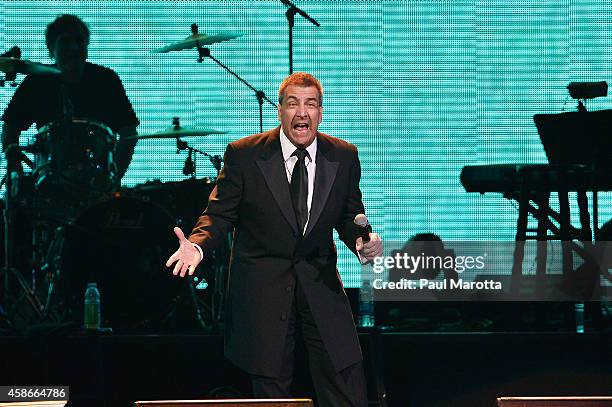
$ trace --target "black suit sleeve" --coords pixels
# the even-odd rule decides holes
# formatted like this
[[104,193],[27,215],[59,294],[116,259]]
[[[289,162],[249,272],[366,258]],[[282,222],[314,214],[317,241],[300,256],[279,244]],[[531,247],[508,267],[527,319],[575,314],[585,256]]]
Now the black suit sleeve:
[[365,212],[362,200],[362,194],[359,185],[361,174],[361,169],[357,151],[358,150],[354,149],[349,171],[349,181],[350,189],[344,205],[344,209],[339,222],[336,226],[336,230],[338,231],[339,237],[352,252],[356,254],[356,241],[359,236],[359,232],[357,227],[354,223],[354,219],[357,214]]
[[224,157],[224,165],[218,177],[216,185],[209,198],[208,205],[198,220],[189,238],[191,242],[199,245],[203,251],[204,257],[207,257],[225,238],[238,221],[238,213],[243,191],[243,183],[241,171],[236,161],[236,152],[230,143],[227,148]]

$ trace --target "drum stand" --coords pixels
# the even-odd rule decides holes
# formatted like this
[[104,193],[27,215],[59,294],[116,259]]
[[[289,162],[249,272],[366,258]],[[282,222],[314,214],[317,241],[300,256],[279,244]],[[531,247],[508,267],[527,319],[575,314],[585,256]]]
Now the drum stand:
[[5,258],[2,270],[3,276],[3,293],[2,304],[7,313],[7,320],[14,325],[14,314],[16,306],[19,302],[18,294],[12,292],[13,284],[12,280],[17,283],[16,289],[22,294],[30,305],[36,317],[43,319],[43,307],[40,300],[17,268],[14,263],[14,249],[13,242],[14,234],[15,212],[13,207],[15,190],[19,177],[19,172],[9,170],[21,165],[21,160],[16,160],[8,154],[7,159],[7,172],[3,181],[6,185],[6,191],[4,203],[4,252]]
[[197,153],[209,158],[217,172],[217,176],[219,174],[221,167],[222,160],[220,156],[216,155],[211,155],[205,152],[193,147],[189,146],[188,143],[178,138],[176,139],[177,147],[177,153],[183,150],[188,150],[188,156],[184,164],[183,170],[183,174],[192,178],[196,178],[196,162],[194,153]]
[[[212,260],[213,278],[215,283],[210,306],[205,303],[196,295],[196,290],[193,284],[189,284],[190,295],[193,301],[195,308],[196,317],[201,327],[206,328],[206,324],[202,318],[202,306],[206,312],[210,314],[213,328],[218,327],[223,319],[223,313],[225,292],[225,288],[227,284],[227,263],[229,256],[225,246],[223,246],[214,251]],[[212,155],[191,146],[186,142],[177,138],[177,152],[187,150],[188,156],[185,162],[183,170],[183,174],[195,179],[196,175],[196,166],[195,153],[202,155],[208,158],[216,170],[218,176],[221,169],[221,165],[223,161],[221,157],[217,155]],[[232,235],[228,234],[228,247],[231,247],[232,239]],[[178,125],[178,119],[176,118],[172,125]]]
[[56,228],[49,244],[45,256],[41,258],[44,260],[40,268],[41,273],[47,275],[49,280],[44,308],[45,317],[53,315],[57,317],[53,309],[54,302],[53,302],[55,290],[55,283],[60,274],[61,268],[61,257],[65,240],[65,227],[60,227]]
[[[36,321],[28,320],[24,322],[39,322],[55,315],[52,308],[52,300],[54,292],[56,276],[59,272],[59,257],[61,253],[61,244],[63,244],[62,227],[52,230],[50,225],[39,220],[39,213],[34,218],[32,234],[32,258],[33,275],[31,285],[26,279],[15,263],[16,259],[15,246],[15,234],[16,216],[15,205],[19,194],[20,182],[20,171],[8,171],[3,181],[6,185],[6,192],[4,202],[4,247],[5,255],[2,279],[3,284],[2,297],[2,305],[7,313],[7,320],[15,327],[18,313],[26,311],[18,307],[24,297],[35,315],[27,315],[31,318],[34,317]],[[33,163],[19,151],[18,153],[9,153],[7,168],[19,168],[23,160],[29,167],[34,167]],[[37,293],[36,275],[48,275],[48,284],[43,300]],[[18,147],[27,152],[29,147]],[[59,252],[57,246],[60,242]]]

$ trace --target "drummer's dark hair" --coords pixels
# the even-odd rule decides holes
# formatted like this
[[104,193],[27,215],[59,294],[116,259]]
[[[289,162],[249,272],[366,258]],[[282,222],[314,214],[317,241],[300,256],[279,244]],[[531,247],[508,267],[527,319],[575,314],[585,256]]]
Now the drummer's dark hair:
[[55,42],[60,35],[65,33],[76,34],[83,38],[85,44],[88,45],[90,37],[90,32],[88,27],[78,16],[70,14],[61,14],[54,21],[48,24],[45,33],[45,38],[47,47],[51,56],[52,52],[52,47],[54,46]]

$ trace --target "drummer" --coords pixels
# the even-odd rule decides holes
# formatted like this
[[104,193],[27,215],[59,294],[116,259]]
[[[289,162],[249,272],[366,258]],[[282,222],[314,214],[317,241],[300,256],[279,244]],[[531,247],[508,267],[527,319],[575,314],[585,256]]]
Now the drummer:
[[[90,35],[87,25],[78,16],[67,14],[59,16],[47,26],[45,34],[47,47],[50,55],[55,61],[55,66],[62,71],[61,75],[31,75],[25,78],[14,94],[2,117],[3,122],[2,141],[3,152],[10,144],[19,143],[19,134],[35,123],[38,129],[47,124],[68,117],[88,118],[105,124],[120,135],[120,140],[135,135],[139,122],[119,77],[112,69],[86,62]],[[119,179],[126,171],[134,151],[135,141],[123,141],[118,144],[115,156]]]

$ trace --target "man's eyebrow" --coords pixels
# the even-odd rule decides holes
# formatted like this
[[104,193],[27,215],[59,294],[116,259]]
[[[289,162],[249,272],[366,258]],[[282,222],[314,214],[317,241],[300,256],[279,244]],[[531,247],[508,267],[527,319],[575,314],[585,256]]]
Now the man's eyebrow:
[[[305,99],[307,100],[305,101],[317,101],[318,103],[318,98],[316,97],[310,97]],[[299,99],[295,96],[290,95],[286,97],[286,100],[293,99],[293,100],[297,100]]]

